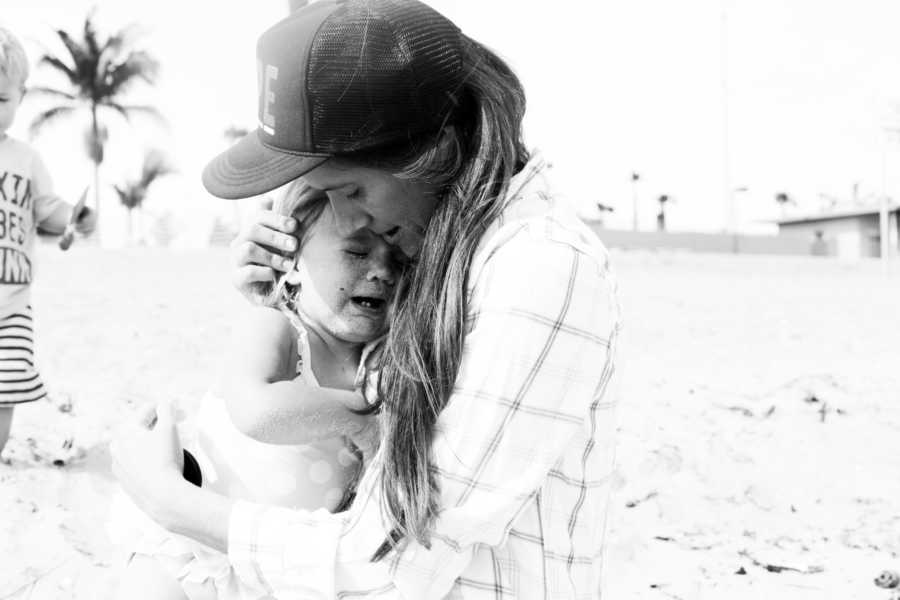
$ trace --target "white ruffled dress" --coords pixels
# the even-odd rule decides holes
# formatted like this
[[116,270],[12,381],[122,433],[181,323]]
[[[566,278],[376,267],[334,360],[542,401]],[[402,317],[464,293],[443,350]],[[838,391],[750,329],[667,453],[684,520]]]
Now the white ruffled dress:
[[[243,434],[233,424],[222,399],[208,393],[203,399],[192,427],[180,428],[184,444],[197,458],[203,477],[203,487],[230,497],[266,504],[306,510],[326,509],[333,512],[342,502],[347,489],[362,468],[361,459],[348,439],[340,437],[303,445],[282,445],[262,443]],[[208,598],[213,589],[217,598],[231,600],[259,600],[267,597],[264,591],[250,587],[236,577],[226,555],[188,538],[168,532],[151,520],[120,492],[113,501],[108,531],[114,542],[128,549],[128,558],[138,554],[152,556],[178,580],[191,600],[193,590],[200,596]],[[310,349],[306,329],[298,322],[293,322],[298,334],[297,344],[298,350],[297,373],[311,386],[319,385],[310,367]],[[362,380],[367,357],[378,343],[365,346],[357,379]]]

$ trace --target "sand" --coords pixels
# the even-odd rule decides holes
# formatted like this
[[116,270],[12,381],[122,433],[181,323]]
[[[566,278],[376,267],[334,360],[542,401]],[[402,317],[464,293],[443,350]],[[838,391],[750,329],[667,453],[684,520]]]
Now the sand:
[[[886,278],[875,262],[848,264],[826,259],[614,252],[626,315],[618,464],[610,522],[606,575],[607,598],[750,599],[888,598],[872,581],[882,568],[900,569],[900,271]],[[216,372],[231,316],[243,302],[230,287],[227,251],[220,249],[177,252],[151,248],[110,252],[78,244],[66,255],[49,245],[40,249],[34,293],[38,359],[53,400],[18,408],[0,478],[0,599],[107,598],[111,592],[118,558],[104,532],[103,523],[113,488],[106,446],[112,428],[146,402],[170,397],[189,413]]]

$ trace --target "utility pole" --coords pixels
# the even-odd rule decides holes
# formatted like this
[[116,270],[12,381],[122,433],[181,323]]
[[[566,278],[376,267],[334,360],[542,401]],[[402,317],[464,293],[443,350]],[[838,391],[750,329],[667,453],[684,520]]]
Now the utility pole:
[[638,215],[638,181],[640,180],[640,176],[637,172],[632,172],[631,179],[633,207],[633,231],[638,231],[639,218]]
[[721,68],[720,76],[722,99],[722,152],[723,162],[722,167],[724,200],[726,204],[727,226],[733,237],[733,251],[737,253],[737,229],[734,190],[732,189],[731,178],[730,133],[729,97],[728,58],[728,17],[727,12],[729,0],[721,0],[720,50],[721,58],[720,64]]
[[880,235],[880,254],[883,271],[886,276],[889,272],[890,250],[890,225],[888,203],[889,205],[889,199],[887,191],[887,149],[890,131],[885,128],[882,149],[881,180],[881,194],[879,215]]
[[729,188],[729,196],[732,202],[732,217],[733,221],[732,230],[732,250],[735,254],[739,253],[739,229],[737,224],[739,220],[737,216],[737,204],[735,194],[739,192],[748,192],[749,188],[746,186],[742,186],[737,188]]

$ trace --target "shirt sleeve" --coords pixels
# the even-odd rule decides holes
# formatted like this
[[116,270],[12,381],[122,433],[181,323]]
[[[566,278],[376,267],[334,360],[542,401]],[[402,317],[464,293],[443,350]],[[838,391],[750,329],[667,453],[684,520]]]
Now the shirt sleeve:
[[429,549],[412,542],[400,554],[374,564],[368,560],[387,535],[373,475],[368,472],[353,508],[344,516],[269,508],[238,502],[232,512],[229,535],[229,554],[239,576],[264,586],[273,594],[297,595],[301,590],[313,598],[372,594],[365,597],[438,598],[445,596],[471,560],[478,545],[501,545],[519,514],[590,417],[591,405],[601,400],[613,368],[613,344],[618,326],[618,309],[605,262],[572,246],[525,232],[502,245],[485,264],[472,291],[468,325],[461,365],[452,397],[439,418],[433,450],[441,492],[441,510]]

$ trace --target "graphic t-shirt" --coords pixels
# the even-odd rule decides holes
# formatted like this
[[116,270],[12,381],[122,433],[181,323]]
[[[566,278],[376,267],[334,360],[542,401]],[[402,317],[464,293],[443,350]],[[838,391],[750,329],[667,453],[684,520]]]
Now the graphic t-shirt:
[[52,183],[46,168],[37,152],[27,144],[7,136],[0,139],[0,314],[9,314],[25,307],[30,302],[29,289],[33,275],[32,263],[37,226],[62,205],[63,201],[53,194]]

